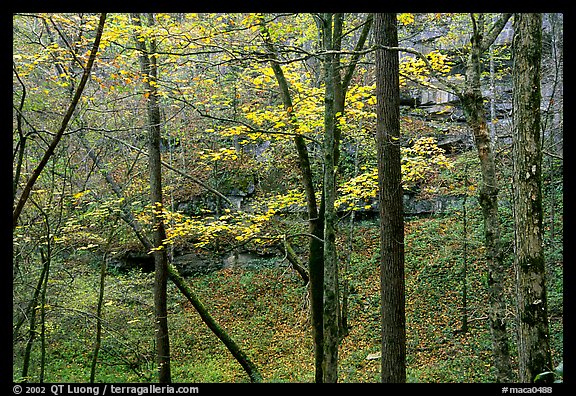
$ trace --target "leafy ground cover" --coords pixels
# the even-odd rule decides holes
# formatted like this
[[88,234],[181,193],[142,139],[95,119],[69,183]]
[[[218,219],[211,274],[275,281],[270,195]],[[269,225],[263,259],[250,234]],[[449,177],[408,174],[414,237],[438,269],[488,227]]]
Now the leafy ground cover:
[[[463,238],[461,213],[409,220],[406,224],[406,276],[407,374],[409,382],[492,382],[491,347],[486,312],[488,305],[484,282],[481,235],[476,231],[466,237],[469,261],[466,275],[468,332],[462,333]],[[313,382],[313,348],[308,316],[309,302],[306,288],[298,274],[278,259],[246,268],[228,268],[188,280],[218,322],[258,366],[266,382]],[[103,382],[154,382],[155,374],[152,316],[152,275],[135,272],[128,275],[108,275],[104,300],[103,337],[96,379]],[[349,333],[340,345],[339,382],[378,382],[380,365],[377,355],[380,348],[378,242],[378,230],[375,223],[366,222],[355,225],[349,271],[341,277],[349,281]],[[75,271],[75,277],[54,277],[52,284],[58,291],[46,313],[46,361],[45,382],[87,382],[89,377],[95,330],[95,313],[98,279],[97,271]],[[171,285],[169,291],[170,328],[173,382],[248,382],[248,377],[224,346],[203,323],[191,305]],[[551,336],[555,365],[562,361],[562,323],[561,262],[556,262],[551,278]],[[510,297],[510,328],[512,352],[515,355],[512,288],[513,272],[510,264],[506,290]],[[479,214],[473,212],[468,219],[470,230],[481,230]],[[14,367],[18,367],[19,354],[16,346]],[[30,372],[37,372],[37,361]]]

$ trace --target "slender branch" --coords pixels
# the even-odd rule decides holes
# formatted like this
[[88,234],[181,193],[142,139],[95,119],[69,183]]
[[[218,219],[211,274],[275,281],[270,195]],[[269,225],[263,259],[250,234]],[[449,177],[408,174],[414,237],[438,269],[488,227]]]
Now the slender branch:
[[285,252],[285,257],[290,263],[294,269],[298,272],[306,286],[309,282],[309,275],[304,266],[300,262],[297,255],[293,249],[286,236],[284,236],[283,245]]
[[241,125],[249,129],[253,133],[257,133],[275,135],[280,135],[294,137],[300,137],[308,140],[317,144],[321,144],[319,141],[309,136],[300,134],[299,133],[278,131],[272,131],[256,128],[248,123],[244,122],[244,121],[214,116],[202,111],[196,106],[192,103],[180,96],[178,97],[170,97],[175,100],[182,102],[187,105],[193,108],[200,116],[218,121],[236,124]]
[[16,145],[16,149],[18,152],[18,159],[16,165],[15,173],[13,181],[13,201],[16,196],[16,192],[20,177],[21,168],[23,161],[27,136],[23,134],[22,125],[22,118],[23,120],[22,110],[25,102],[26,94],[27,93],[25,84],[22,81],[14,64],[13,69],[14,73],[22,88],[22,94],[16,117],[17,125],[17,131],[19,138],[19,140]]
[[[199,179],[189,175],[182,171],[172,166],[164,161],[161,161],[161,164],[167,168],[186,178],[199,185],[221,198],[232,207],[234,207],[233,203],[224,195],[222,193],[211,187]],[[100,132],[103,136],[109,139],[113,140],[122,144],[131,149],[147,156],[148,152],[120,139],[102,132]]]
[[86,67],[85,68],[79,85],[63,119],[59,131],[53,139],[43,157],[38,165],[34,170],[27,183],[13,212],[13,230],[16,226],[20,215],[34,185],[40,174],[53,154],[65,131],[69,122],[73,115],[86,84],[97,54],[106,18],[106,13],[102,13],[100,19],[95,38]]
[[548,156],[562,160],[563,160],[563,156],[556,154],[546,150],[543,150],[543,154],[548,155]]
[[482,52],[486,51],[495,41],[498,36],[502,31],[506,24],[513,14],[511,13],[505,13],[500,16],[498,20],[494,23],[488,32],[483,38],[480,45],[480,48]]
[[[352,55],[352,58],[346,69],[345,77],[342,80],[342,86],[344,91],[346,91],[349,85],[353,75],[356,66],[361,55],[358,53]],[[358,52],[364,45],[367,39],[372,25],[373,19],[373,15],[371,12],[367,17],[365,22],[359,39],[356,45],[354,50]]]

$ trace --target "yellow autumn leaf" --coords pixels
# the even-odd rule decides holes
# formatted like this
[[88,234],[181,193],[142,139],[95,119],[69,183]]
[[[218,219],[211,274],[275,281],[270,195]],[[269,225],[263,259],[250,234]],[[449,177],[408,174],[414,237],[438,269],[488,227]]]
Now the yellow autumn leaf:
[[414,14],[410,13],[400,13],[397,18],[399,22],[403,25],[408,25],[414,23],[415,17],[414,19]]

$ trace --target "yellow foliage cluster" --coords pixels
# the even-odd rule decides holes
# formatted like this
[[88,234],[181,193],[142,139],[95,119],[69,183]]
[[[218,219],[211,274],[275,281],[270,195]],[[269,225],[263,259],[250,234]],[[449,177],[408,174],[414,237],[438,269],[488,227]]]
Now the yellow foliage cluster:
[[198,153],[200,155],[200,159],[212,161],[216,161],[223,160],[223,161],[232,160],[233,161],[239,159],[235,148],[231,147],[229,148],[221,148],[218,150],[203,150]]
[[68,217],[61,228],[53,238],[55,243],[68,246],[73,246],[78,250],[87,250],[106,246],[106,239],[101,230],[102,225],[106,223],[119,214],[121,205],[124,203],[124,198],[110,198],[104,201],[98,202],[91,201],[90,190],[84,190],[70,195],[67,199],[72,205],[72,209],[79,212],[77,215]]
[[[429,81],[431,72],[423,59],[411,55],[407,55],[402,58],[399,65],[400,77],[400,85],[403,86],[407,85],[408,81],[414,81],[424,85],[429,84]],[[425,56],[433,70],[441,74],[446,74],[450,72],[452,68],[451,63],[447,58],[449,57],[437,51],[431,51]]]
[[[288,193],[266,198],[255,204],[254,210],[250,212],[237,210],[225,209],[223,214],[215,216],[188,216],[182,213],[169,210],[161,205],[156,204],[157,209],[153,209],[153,205],[148,205],[136,216],[138,221],[151,227],[154,214],[164,222],[167,237],[163,242],[163,247],[184,242],[193,242],[196,247],[204,247],[217,240],[221,241],[225,240],[234,241],[238,243],[250,240],[254,243],[263,243],[264,231],[269,225],[273,217],[277,215],[282,209],[302,203],[304,198],[302,193],[292,189]],[[277,238],[275,236],[267,235],[266,240]]]
[[423,137],[414,141],[411,147],[402,148],[402,176],[405,187],[409,187],[421,182],[425,182],[430,173],[441,168],[451,168],[451,163],[444,154],[444,150],[438,147],[435,137]]
[[398,22],[403,25],[408,25],[414,23],[415,19],[414,14],[410,13],[399,13],[397,17]]
[[367,171],[351,179],[339,188],[339,196],[335,203],[336,207],[343,207],[348,210],[358,210],[362,208],[363,205],[367,209],[370,205],[367,203],[378,196],[378,172],[376,167],[369,170],[365,167],[362,167]]
[[[411,147],[401,147],[401,154],[402,184],[405,189],[412,188],[420,183],[425,182],[430,175],[442,168],[449,168],[452,166],[450,161],[444,154],[444,150],[438,147],[435,138],[431,137],[423,137],[414,141]],[[360,169],[365,172],[351,179],[340,187],[339,192],[339,196],[335,204],[337,207],[349,210],[353,210],[368,209],[370,206],[369,202],[378,196],[378,172],[376,167],[370,168],[364,166]]]

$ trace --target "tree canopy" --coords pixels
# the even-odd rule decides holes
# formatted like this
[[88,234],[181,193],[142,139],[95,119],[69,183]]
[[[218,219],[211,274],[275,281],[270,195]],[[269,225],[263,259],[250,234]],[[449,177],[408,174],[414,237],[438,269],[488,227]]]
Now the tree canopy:
[[[85,378],[67,371],[68,348],[61,360],[54,351],[76,344],[62,333],[68,328],[82,328],[83,343],[94,344],[93,332],[79,323],[97,321],[101,334],[94,350],[80,352],[74,359],[94,362],[92,379],[98,381],[99,370],[119,382],[156,379],[151,363],[172,365],[172,381],[212,381],[207,377],[183,373],[187,337],[194,338],[202,330],[178,328],[188,312],[176,305],[190,302],[204,323],[228,349],[253,381],[366,381],[362,368],[370,362],[358,356],[373,353],[380,336],[364,309],[380,314],[373,288],[383,245],[375,244],[373,230],[382,218],[382,194],[379,176],[398,154],[398,194],[385,205],[398,204],[404,235],[405,260],[407,379],[427,378],[415,356],[451,337],[411,300],[421,293],[421,304],[442,304],[440,289],[453,304],[444,311],[446,328],[457,326],[458,309],[465,309],[489,345],[487,317],[508,321],[507,332],[516,327],[510,306],[516,297],[513,273],[514,219],[513,170],[512,87],[514,14],[395,13],[397,41],[383,40],[374,29],[373,14],[355,13],[13,13],[13,340],[15,381],[81,381]],[[562,58],[563,15],[544,13],[542,26],[541,169],[543,249],[550,289],[552,317],[562,305]],[[247,333],[229,322],[235,314],[243,324],[250,314],[276,336],[290,327],[306,340],[307,375],[269,373],[263,354],[283,360],[289,351],[261,351]],[[382,128],[378,116],[378,86],[384,79],[376,67],[378,53],[397,57],[398,103],[398,134]],[[163,313],[150,316],[152,283],[139,271],[132,281],[118,268],[132,264],[143,270],[149,257],[167,261],[160,266],[175,285],[165,285]],[[152,328],[162,318],[161,332],[170,333],[170,363],[160,363],[133,343],[140,331],[147,342],[155,337],[144,322]],[[252,306],[270,293],[296,321],[302,310],[309,324],[290,324],[259,316],[259,309],[279,313],[278,308]],[[481,372],[457,377],[464,382],[492,381],[493,361]],[[355,367],[350,338],[363,328],[369,336],[359,338]],[[551,341],[554,366],[562,361],[562,347]],[[249,256],[261,272],[253,274],[240,265]],[[129,352],[133,365],[111,352],[116,347]],[[258,260],[278,260],[277,275]],[[449,288],[470,299],[471,308],[457,300]],[[141,299],[120,289],[147,290]],[[258,277],[265,273],[278,281],[278,288]],[[551,318],[552,336],[564,332]],[[381,152],[383,132],[391,150]],[[199,270],[196,266],[214,265],[219,271]],[[248,300],[235,300],[252,291]],[[431,279],[438,274],[446,283]]]

